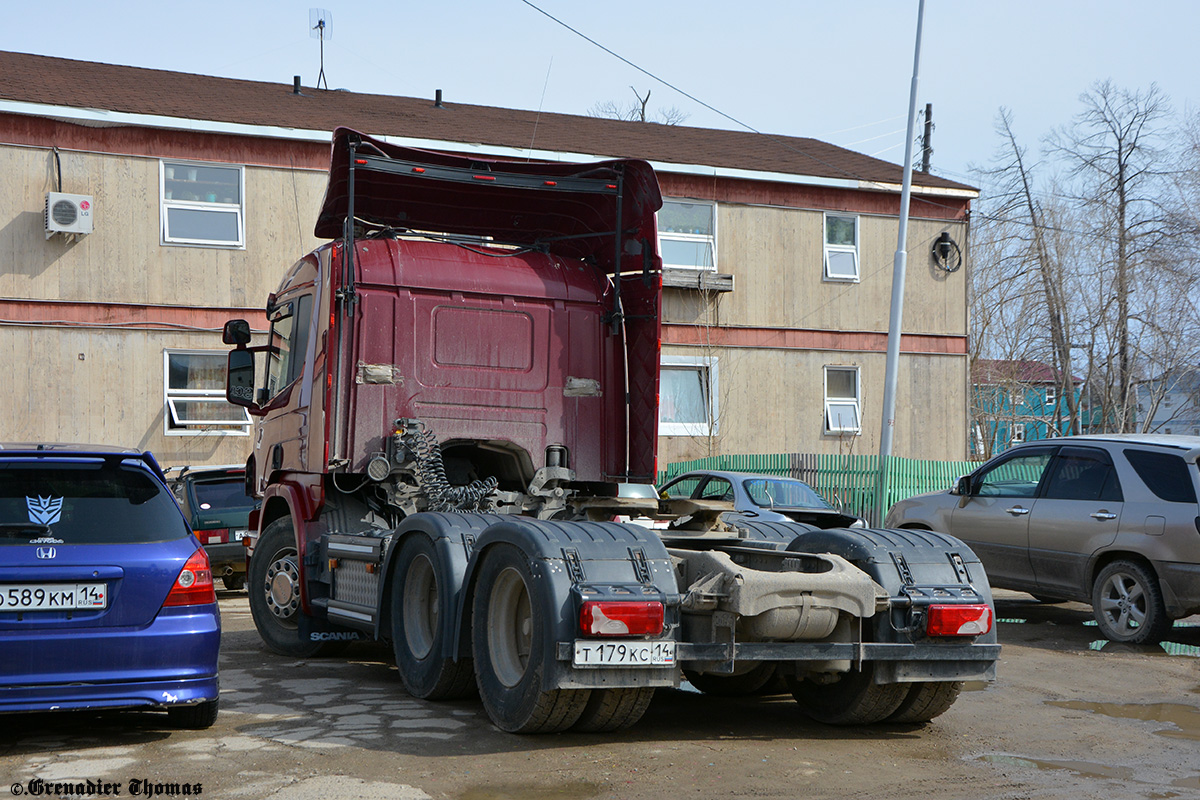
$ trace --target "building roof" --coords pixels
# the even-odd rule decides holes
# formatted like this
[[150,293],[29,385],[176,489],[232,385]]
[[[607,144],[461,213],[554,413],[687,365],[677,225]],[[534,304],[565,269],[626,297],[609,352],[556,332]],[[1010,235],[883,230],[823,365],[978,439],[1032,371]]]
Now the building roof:
[[[330,131],[341,125],[374,135],[553,152],[642,159],[661,164],[701,165],[716,168],[880,184],[892,191],[902,183],[901,166],[814,139],[736,131],[636,122],[445,102],[438,108],[432,99],[367,94],[305,87],[296,95],[291,82],[267,83],[0,51],[0,110],[16,111],[11,102],[74,109],[94,109],[136,115],[291,129]],[[925,190],[976,193],[973,187],[926,173],[913,172],[913,191]]]
[[[978,359],[972,369],[972,382],[978,385],[1014,383],[1057,385],[1060,381],[1059,372],[1050,365],[1034,360],[1004,360]],[[1081,383],[1083,379],[1072,376],[1072,383]]]

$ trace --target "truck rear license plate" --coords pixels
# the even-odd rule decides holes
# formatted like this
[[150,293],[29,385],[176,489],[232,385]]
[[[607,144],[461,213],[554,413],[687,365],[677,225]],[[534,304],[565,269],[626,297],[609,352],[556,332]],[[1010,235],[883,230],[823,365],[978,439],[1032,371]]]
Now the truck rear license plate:
[[0,586],[0,611],[40,611],[88,609],[103,609],[107,607],[107,592],[105,583],[89,583],[87,584],[32,584],[4,585]]
[[609,642],[591,640],[577,640],[574,644],[573,664],[579,667],[602,666],[673,666],[675,662],[675,641],[635,642],[637,641]]

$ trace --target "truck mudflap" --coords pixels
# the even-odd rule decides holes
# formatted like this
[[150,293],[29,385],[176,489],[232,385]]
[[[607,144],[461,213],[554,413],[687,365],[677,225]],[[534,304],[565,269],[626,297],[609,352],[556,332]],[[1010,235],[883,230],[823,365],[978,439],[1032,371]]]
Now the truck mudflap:
[[[661,539],[654,532],[639,526],[604,522],[560,522],[508,516],[479,534],[464,580],[468,593],[459,605],[457,640],[465,645],[470,636],[473,601],[479,578],[494,553],[498,556],[515,548],[526,560],[530,578],[530,603],[535,605],[543,634],[532,644],[542,665],[541,686],[546,689],[628,688],[675,687],[680,683],[674,657],[679,619],[679,595],[671,559]],[[581,607],[588,602],[642,602],[663,604],[663,626],[661,634],[632,638],[585,637],[581,632]],[[608,663],[586,664],[586,655],[579,655],[576,641],[584,641],[584,650],[603,643],[635,656],[634,663],[615,666]]]
[[[999,657],[992,594],[982,563],[966,544],[953,537],[933,531],[846,528],[802,532],[786,546],[789,552],[838,555],[868,574],[889,596],[885,608],[865,622],[857,641],[815,646],[829,649],[830,659],[851,659],[857,666],[866,661],[875,662],[874,679],[877,683],[900,683],[928,681],[992,680],[995,676],[995,664]],[[985,604],[991,614],[987,632],[971,637],[930,636],[926,628],[931,607]],[[762,645],[745,644],[744,658]]]

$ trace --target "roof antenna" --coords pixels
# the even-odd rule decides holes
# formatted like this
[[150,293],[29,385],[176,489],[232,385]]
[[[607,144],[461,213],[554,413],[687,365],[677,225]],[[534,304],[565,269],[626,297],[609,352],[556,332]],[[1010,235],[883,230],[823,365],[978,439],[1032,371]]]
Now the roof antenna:
[[328,91],[328,84],[324,72],[323,44],[326,39],[332,39],[332,18],[330,12],[324,9],[310,8],[310,37],[320,39],[320,69],[318,78],[315,84],[316,88],[320,88],[324,81],[324,88]]

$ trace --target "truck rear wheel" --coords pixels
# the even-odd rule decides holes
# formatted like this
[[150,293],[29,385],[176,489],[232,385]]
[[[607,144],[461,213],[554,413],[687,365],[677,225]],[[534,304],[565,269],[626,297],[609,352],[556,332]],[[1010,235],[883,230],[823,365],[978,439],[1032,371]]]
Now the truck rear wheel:
[[482,702],[493,723],[503,730],[515,733],[538,733],[562,731],[572,726],[580,717],[589,699],[590,690],[544,689],[547,626],[542,609],[529,590],[533,583],[527,558],[521,550],[509,544],[499,544],[488,550],[480,568],[472,604],[472,640],[477,682]]
[[949,681],[945,682],[920,682],[912,684],[900,706],[887,718],[887,722],[902,723],[926,723],[948,710],[958,698],[963,686],[962,682]]
[[299,623],[303,613],[300,607],[300,576],[298,555],[290,516],[284,516],[268,524],[256,545],[247,572],[249,603],[254,623],[267,648],[278,654],[293,657],[309,657],[321,654],[331,654],[345,647],[344,643],[313,642],[302,639]]
[[418,534],[405,539],[395,563],[392,591],[391,630],[394,654],[401,678],[408,693],[417,698],[435,700],[462,698],[474,691],[472,662],[469,658],[457,661],[444,657],[443,615],[450,613],[451,607],[448,588],[439,579],[439,557],[433,544],[426,536]]
[[629,728],[639,721],[649,706],[656,690],[652,687],[636,688],[593,689],[581,716],[572,729],[579,732],[610,732]]
[[822,723],[838,725],[862,725],[876,723],[888,718],[903,702],[909,690],[908,684],[877,684],[873,682],[874,665],[866,661],[860,669],[840,674],[834,681],[825,683],[809,679],[789,678],[789,686],[803,713],[812,719]]

